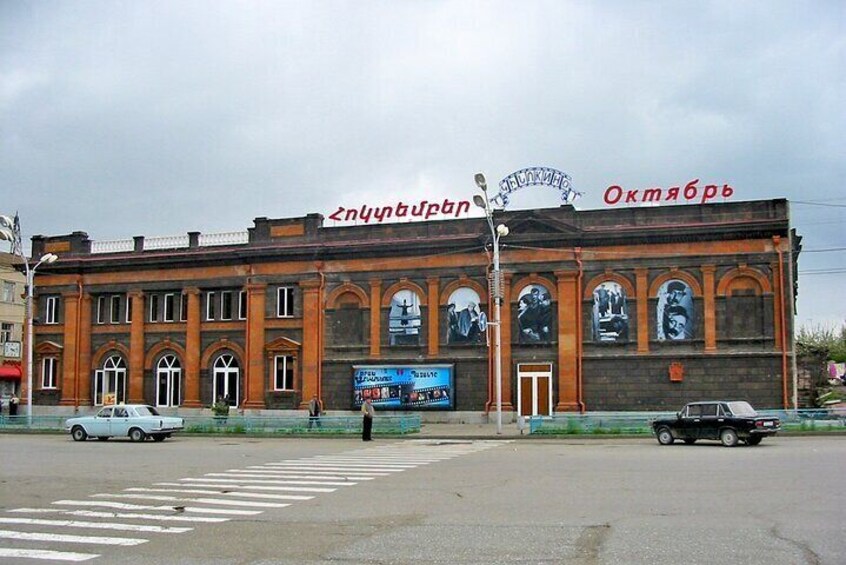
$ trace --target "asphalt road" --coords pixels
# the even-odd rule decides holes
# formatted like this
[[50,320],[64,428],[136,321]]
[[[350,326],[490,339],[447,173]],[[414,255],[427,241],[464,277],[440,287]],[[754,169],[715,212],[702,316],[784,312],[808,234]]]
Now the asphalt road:
[[[724,448],[715,443],[661,447],[652,439],[519,440],[515,441],[432,440],[274,439],[176,437],[161,444],[120,441],[74,443],[66,436],[0,435],[0,563],[50,563],[66,554],[88,563],[151,564],[391,563],[756,564],[846,564],[846,499],[843,487],[846,464],[846,437],[769,438],[757,447]],[[133,545],[115,546],[91,537],[134,540]],[[161,532],[99,529],[104,523],[116,528],[164,528]],[[196,523],[193,518],[222,520]],[[226,514],[231,510],[255,514]],[[87,522],[77,528],[68,522]]]

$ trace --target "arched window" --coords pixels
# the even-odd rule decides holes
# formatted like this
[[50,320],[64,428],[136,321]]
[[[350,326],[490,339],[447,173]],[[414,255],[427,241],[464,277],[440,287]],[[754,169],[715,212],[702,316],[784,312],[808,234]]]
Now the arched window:
[[108,405],[122,403],[126,402],[126,365],[124,359],[118,355],[112,355],[105,360],[103,364],[103,368],[95,371],[94,394],[94,405]]
[[529,284],[522,289],[518,298],[519,343],[530,343],[547,342],[551,341],[552,312],[551,297],[549,291],[544,286],[536,284]]
[[165,355],[159,360],[156,370],[156,405],[165,407],[170,406],[179,406],[181,403],[181,366],[178,359],[175,355]]
[[419,334],[421,323],[420,300],[417,294],[410,290],[400,290],[392,297],[390,306],[388,327],[390,340],[390,345],[419,345]]
[[592,310],[593,330],[593,340],[600,342],[623,342],[628,340],[629,322],[626,291],[621,285],[613,281],[605,281],[596,286],[593,292],[593,306]]
[[238,362],[232,354],[227,353],[218,357],[215,361],[213,367],[213,377],[214,381],[213,396],[214,400],[221,399],[228,400],[229,406],[239,406],[240,368]]
[[480,298],[476,291],[468,287],[460,287],[450,294],[447,304],[447,337],[446,341],[448,344],[477,343],[482,340],[482,333],[479,326],[480,308]]
[[657,339],[661,341],[668,340],[686,340],[695,338],[695,314],[693,302],[693,293],[689,285],[680,279],[670,279],[663,283],[658,291],[657,315],[656,320]]

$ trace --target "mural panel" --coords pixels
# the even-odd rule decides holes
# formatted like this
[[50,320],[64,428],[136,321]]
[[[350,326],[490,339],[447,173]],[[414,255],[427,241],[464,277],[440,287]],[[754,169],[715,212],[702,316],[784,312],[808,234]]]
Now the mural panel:
[[420,300],[417,294],[410,290],[401,290],[392,296],[388,328],[390,345],[419,345],[420,341],[419,335],[421,323]]
[[528,285],[519,293],[518,305],[519,343],[528,343],[549,342],[551,334],[552,309],[550,293],[546,288],[540,285]]
[[482,333],[479,326],[480,307],[479,309],[480,300],[479,295],[471,288],[463,287],[457,289],[450,295],[447,306],[447,344],[478,343],[482,341]]
[[657,321],[657,337],[658,341],[692,339],[695,335],[695,325],[692,289],[684,282],[677,279],[672,279],[665,282],[658,290]]
[[593,341],[608,342],[622,342],[628,340],[629,322],[626,293],[622,286],[615,282],[607,281],[600,284],[594,289],[593,296],[594,300],[592,313],[593,325]]

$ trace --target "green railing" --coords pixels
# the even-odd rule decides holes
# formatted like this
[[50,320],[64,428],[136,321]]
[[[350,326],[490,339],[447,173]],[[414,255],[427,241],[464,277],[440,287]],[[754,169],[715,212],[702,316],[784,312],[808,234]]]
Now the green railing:
[[[676,412],[590,412],[583,414],[559,414],[551,417],[539,416],[528,418],[530,434],[548,435],[652,435],[651,423],[658,418],[675,418]],[[846,431],[846,406],[839,408],[786,410],[760,410],[759,415],[778,417],[781,421],[783,432],[837,431]]]
[[[181,416],[185,421],[184,433],[213,434],[286,435],[353,435],[361,433],[362,421],[361,416],[323,416],[309,428],[309,418],[305,416],[237,416],[217,417],[209,415],[193,416]],[[32,416],[32,426],[27,425],[27,415],[21,416],[0,416],[0,431],[64,431],[64,425],[69,416]],[[421,427],[421,419],[419,415],[393,415],[379,414],[374,418],[373,435],[402,435],[420,432]]]

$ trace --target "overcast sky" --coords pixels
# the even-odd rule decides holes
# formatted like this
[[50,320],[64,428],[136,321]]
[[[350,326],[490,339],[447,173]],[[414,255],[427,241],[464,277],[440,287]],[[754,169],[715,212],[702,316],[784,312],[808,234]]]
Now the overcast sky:
[[[846,3],[841,1],[691,2],[584,1],[440,2],[36,1],[0,0],[0,213],[20,213],[24,237],[85,231],[95,240],[247,229],[255,217],[294,217],[316,212],[327,216],[338,208],[439,198],[471,199],[475,171],[485,170],[491,185],[517,169],[538,164],[566,171],[583,197],[574,203],[578,209],[607,208],[601,196],[612,183],[628,188],[668,187],[701,178],[701,184],[731,184],[735,200],[787,198],[805,249],[800,261],[799,325],[840,325],[846,318],[846,159]],[[551,188],[526,189],[511,205],[515,208],[558,206],[557,194]]]

